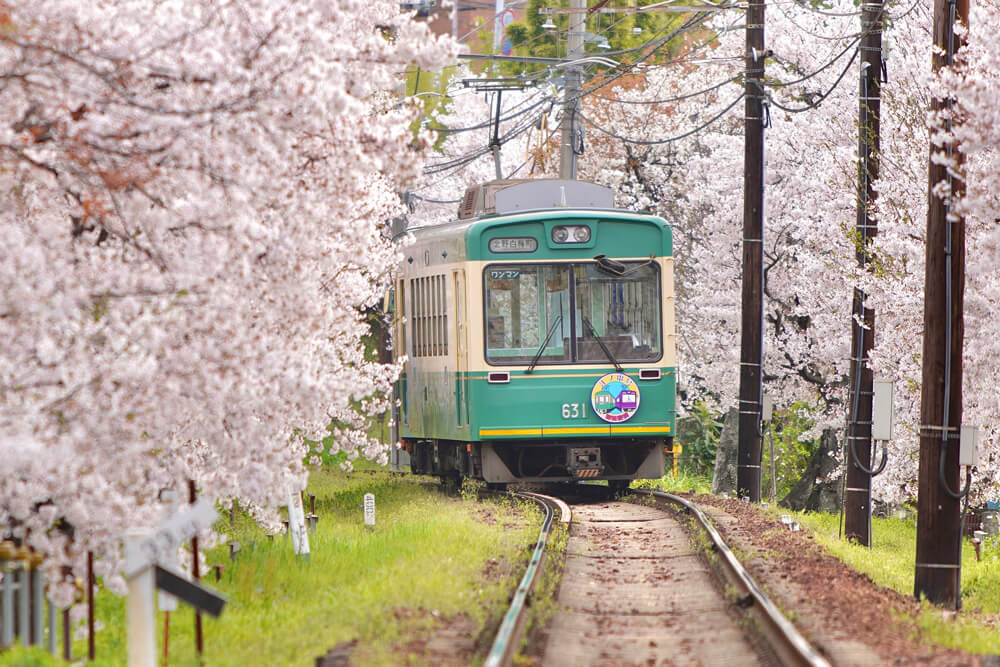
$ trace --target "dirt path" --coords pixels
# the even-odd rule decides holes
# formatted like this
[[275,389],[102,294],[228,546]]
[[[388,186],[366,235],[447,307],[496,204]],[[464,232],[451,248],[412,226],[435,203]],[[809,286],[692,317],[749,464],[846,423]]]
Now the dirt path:
[[547,627],[542,664],[547,666],[616,665],[765,665],[744,633],[729,603],[717,588],[712,574],[691,546],[687,534],[675,519],[655,508],[620,502],[600,502],[574,505],[565,568],[557,595],[559,608]]

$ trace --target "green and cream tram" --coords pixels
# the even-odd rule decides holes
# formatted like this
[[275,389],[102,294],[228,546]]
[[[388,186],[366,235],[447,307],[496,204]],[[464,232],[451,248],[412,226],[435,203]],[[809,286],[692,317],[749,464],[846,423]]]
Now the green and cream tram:
[[397,388],[399,449],[392,450],[392,463],[420,473],[444,476],[465,475],[494,483],[604,479],[619,487],[636,478],[659,478],[663,473],[664,448],[670,445],[675,423],[675,353],[672,245],[670,226],[659,217],[614,209],[611,190],[582,181],[498,181],[470,188],[462,202],[457,222],[408,230],[414,242],[404,248],[404,258],[394,288],[394,355],[407,357]]

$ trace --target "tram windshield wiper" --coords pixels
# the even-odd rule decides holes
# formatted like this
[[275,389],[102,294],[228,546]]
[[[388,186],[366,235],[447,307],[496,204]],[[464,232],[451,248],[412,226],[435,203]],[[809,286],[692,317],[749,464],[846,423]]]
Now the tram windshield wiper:
[[562,315],[560,312],[556,317],[552,325],[549,329],[545,338],[533,358],[528,368],[526,369],[525,374],[529,374],[532,373],[553,334],[562,321]]
[[587,317],[581,315],[582,322],[586,327],[591,335],[597,342],[607,357],[609,361],[611,361],[615,368],[619,373],[623,372],[623,368],[606,345],[600,336],[598,336],[593,326]]
[[597,264],[597,268],[603,272],[616,277],[623,277],[626,273],[627,266],[623,263],[609,258],[603,254],[599,254],[593,258]]

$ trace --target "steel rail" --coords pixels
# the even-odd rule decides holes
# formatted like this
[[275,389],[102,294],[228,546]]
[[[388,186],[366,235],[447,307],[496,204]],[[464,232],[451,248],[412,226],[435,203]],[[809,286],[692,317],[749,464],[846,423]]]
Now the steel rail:
[[570,519],[569,505],[559,499],[531,492],[520,491],[512,494],[534,501],[539,504],[545,513],[537,542],[525,572],[495,637],[493,644],[484,663],[484,667],[498,667],[510,665],[519,642],[524,625],[527,598],[534,586],[536,577],[541,571],[556,508],[560,510],[561,522],[568,523]]
[[712,542],[712,549],[721,557],[717,560],[726,582],[738,592],[738,603],[748,615],[752,616],[762,636],[781,664],[787,666],[830,667],[830,662],[818,652],[785,617],[749,574],[731,551],[706,515],[693,503],[674,495],[655,491],[632,489],[632,493],[652,496],[681,506],[695,517],[703,530],[708,534]]

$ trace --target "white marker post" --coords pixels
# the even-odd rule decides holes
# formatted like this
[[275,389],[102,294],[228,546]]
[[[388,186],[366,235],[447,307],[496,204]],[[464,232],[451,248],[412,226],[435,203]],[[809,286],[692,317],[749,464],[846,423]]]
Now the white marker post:
[[[166,489],[160,492],[161,502],[168,503],[164,508],[163,520],[167,521],[179,509],[176,504],[176,493],[172,490]],[[158,610],[162,612],[171,612],[176,611],[179,603],[175,597],[163,591],[158,591]],[[176,573],[181,572],[177,549],[166,552],[160,559],[160,565]],[[165,630],[163,641],[167,642],[167,634]],[[164,623],[169,624],[169,613]]]
[[298,556],[302,556],[308,559],[310,554],[310,549],[303,505],[300,493],[289,490],[288,512],[289,528],[292,539],[294,552]]
[[160,560],[175,556],[180,544],[214,523],[217,515],[213,502],[203,499],[166,521],[153,532],[146,530],[134,530],[127,533],[125,539],[125,567],[123,573],[128,583],[128,593],[126,605],[127,623],[127,663],[129,667],[156,667],[155,613],[156,565]]
[[[156,665],[156,648],[154,598],[155,592],[153,567],[147,566],[128,577],[127,613],[127,664],[131,667],[152,667]],[[152,534],[147,531],[130,531],[125,538],[125,551],[127,562],[136,563],[144,557],[142,548]]]
[[126,551],[125,577],[129,578],[152,565],[168,558],[171,553],[175,554],[180,545],[202,530],[211,527],[217,516],[214,503],[206,499],[202,499],[185,511],[176,515],[159,526],[154,533],[145,533],[143,538],[135,544],[134,548]]
[[366,493],[364,496],[364,521],[366,528],[373,529],[375,525],[375,496],[371,493]]

